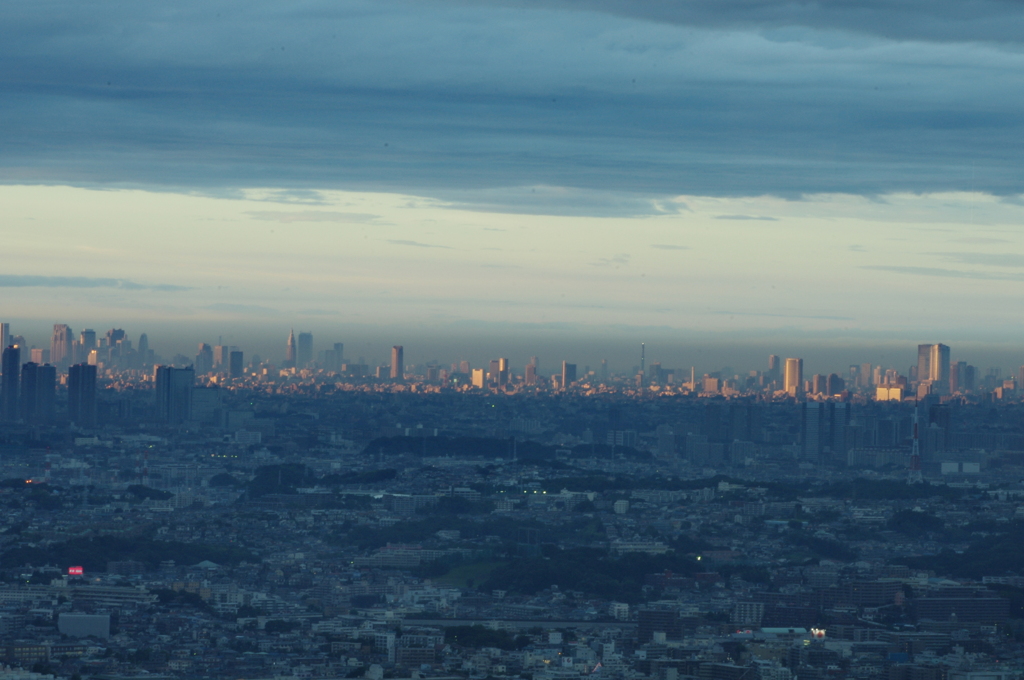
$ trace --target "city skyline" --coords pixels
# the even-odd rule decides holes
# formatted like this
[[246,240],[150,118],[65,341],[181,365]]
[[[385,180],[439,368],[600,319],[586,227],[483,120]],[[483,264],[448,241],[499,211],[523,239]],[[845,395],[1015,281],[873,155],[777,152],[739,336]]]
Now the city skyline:
[[344,2],[285,8],[257,3],[241,14],[187,2],[156,18],[148,7],[63,7],[71,23],[59,31],[39,7],[3,11],[4,22],[20,39],[0,46],[11,80],[0,84],[5,120],[0,178],[8,258],[0,279],[11,320],[65,319],[70,309],[90,319],[186,322],[241,327],[403,326],[437,333],[458,328],[571,327],[581,336],[622,333],[637,341],[657,329],[724,339],[772,337],[802,341],[946,338],[948,342],[1017,346],[1017,290],[1024,276],[1018,101],[1024,66],[1015,30],[1022,17],[1011,5],[994,4],[969,27],[937,7],[914,6],[890,22],[879,8],[862,6],[863,22],[827,6],[763,5],[758,13],[737,12],[731,3],[688,9],[657,1],[630,8],[620,3],[535,0],[514,8],[475,2]]

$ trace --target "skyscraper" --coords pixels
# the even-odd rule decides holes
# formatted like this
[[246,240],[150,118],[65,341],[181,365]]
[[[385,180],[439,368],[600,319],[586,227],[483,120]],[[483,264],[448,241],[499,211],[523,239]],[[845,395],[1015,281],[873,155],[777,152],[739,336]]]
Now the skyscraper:
[[916,380],[921,381],[928,380],[930,376],[931,345],[922,344],[918,346],[917,373]]
[[20,411],[25,422],[36,424],[44,424],[52,422],[55,409],[56,368],[48,364],[40,365],[32,361],[22,365],[20,393]]
[[780,379],[781,371],[780,359],[778,355],[773,355],[768,356],[768,366],[767,377],[769,381],[776,382]]
[[950,385],[950,348],[943,344],[935,344],[930,347],[929,372],[928,379],[932,381],[933,385],[933,390],[939,393],[948,393]]
[[803,360],[799,358],[787,358],[785,362],[784,385],[784,389],[790,396],[795,397],[799,395],[803,386]]
[[296,355],[296,366],[300,368],[308,367],[313,362],[313,336],[311,332],[299,332]]
[[17,421],[19,414],[19,405],[20,349],[17,345],[11,345],[4,349],[0,361],[3,370],[2,381],[0,385],[0,420],[11,422]]
[[393,380],[400,381],[404,380],[404,347],[400,345],[397,345],[392,348],[391,358],[390,377]]
[[0,348],[6,348],[10,343],[10,332],[9,323],[0,323]]
[[213,346],[212,365],[212,369],[218,372],[222,372],[228,368],[229,355],[228,357],[229,347],[222,345]]
[[566,389],[571,385],[576,382],[577,377],[576,374],[576,365],[563,360],[562,364],[561,387],[562,389]]
[[296,342],[294,330],[292,329],[287,340],[285,362],[285,368],[291,368],[296,366]]
[[90,329],[85,329],[80,332],[79,338],[74,347],[72,363],[83,363],[87,361],[90,352],[96,348],[96,334],[94,330]]
[[192,367],[179,369],[168,366],[157,366],[155,370],[156,394],[156,406],[157,416],[161,421],[171,424],[180,424],[191,418],[192,391],[194,386],[195,373]]
[[198,348],[198,352],[195,359],[194,368],[197,375],[204,375],[213,371],[213,351],[211,346],[206,343],[199,343]]
[[138,343],[137,350],[140,356],[140,362],[144,367],[149,361],[149,352],[148,335],[145,333],[141,333]]
[[72,361],[73,339],[72,329],[65,324],[55,324],[53,328],[53,332],[51,340],[50,357],[51,363],[60,371],[66,370]]
[[68,377],[68,408],[70,421],[79,427],[92,427],[96,425],[96,366],[83,363],[70,366]]
[[244,368],[244,356],[242,351],[235,350],[230,352],[229,364],[229,373],[231,378],[238,378],[242,377]]

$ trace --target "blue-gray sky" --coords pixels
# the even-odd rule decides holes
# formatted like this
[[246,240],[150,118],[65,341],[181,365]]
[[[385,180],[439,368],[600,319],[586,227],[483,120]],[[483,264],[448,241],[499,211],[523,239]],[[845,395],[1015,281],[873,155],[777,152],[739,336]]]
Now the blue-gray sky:
[[91,318],[179,319],[198,323],[351,326],[378,322],[436,329],[459,323],[572,323],[592,333],[608,327],[670,329],[673,334],[820,337],[1014,343],[1024,263],[1021,186],[1024,175],[1024,10],[1019,2],[829,2],[615,0],[236,2],[203,1],[159,5],[110,1],[8,3],[0,9],[0,176],[6,238],[2,257],[7,317],[88,324]]

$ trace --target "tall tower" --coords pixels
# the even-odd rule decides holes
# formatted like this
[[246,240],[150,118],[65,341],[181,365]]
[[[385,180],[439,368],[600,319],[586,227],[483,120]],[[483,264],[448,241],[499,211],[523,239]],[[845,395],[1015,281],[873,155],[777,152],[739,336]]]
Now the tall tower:
[[223,372],[227,367],[229,359],[228,355],[229,347],[220,344],[213,347],[213,355],[212,368],[214,371]]
[[576,382],[577,377],[576,373],[577,365],[563,360],[562,365],[562,372],[561,387],[564,391],[571,385]]
[[296,342],[294,330],[292,329],[288,338],[286,347],[285,366],[288,367],[296,367]]
[[10,332],[9,323],[0,323],[0,351],[8,346],[10,342]]
[[311,332],[300,332],[298,338],[296,354],[296,366],[303,369],[313,362],[313,336]]
[[195,371],[199,375],[204,375],[213,371],[213,351],[210,345],[206,343],[199,343],[198,350],[194,366]]
[[55,367],[48,364],[42,365],[33,362],[29,362],[22,365],[20,410],[25,422],[36,424],[44,424],[52,422],[54,416],[55,406],[56,372]]
[[785,362],[784,385],[784,389],[790,396],[794,397],[798,396],[802,389],[803,381],[803,360],[800,358],[787,358]]
[[916,379],[920,381],[928,380],[930,375],[931,345],[921,344],[918,348],[917,374]]
[[404,380],[404,346],[397,345],[392,347],[390,373],[390,379],[396,381],[400,382]]
[[80,427],[92,427],[96,425],[96,379],[97,371],[95,365],[80,363],[70,367],[68,377],[68,401],[69,417],[72,423]]
[[781,371],[780,359],[778,355],[771,354],[768,359],[768,366],[767,377],[770,382],[776,382],[780,379]]
[[238,378],[242,377],[244,369],[244,355],[242,351],[236,350],[230,351],[229,360],[229,374],[231,378]]
[[70,365],[72,357],[73,341],[73,336],[70,327],[65,324],[55,324],[53,328],[53,332],[51,340],[51,349],[50,356],[51,362],[58,370],[63,371]]
[[950,348],[943,344],[935,344],[930,347],[929,370],[928,378],[933,384],[933,389],[940,393],[948,393],[950,386]]
[[155,368],[156,386],[156,407],[158,418],[164,422],[171,424],[179,424],[191,418],[192,402],[192,394],[195,378],[195,373],[192,367],[181,369],[165,366],[159,366]]
[[2,365],[3,373],[0,385],[0,420],[11,422],[18,421],[19,412],[20,346],[12,345],[4,349],[2,353]]

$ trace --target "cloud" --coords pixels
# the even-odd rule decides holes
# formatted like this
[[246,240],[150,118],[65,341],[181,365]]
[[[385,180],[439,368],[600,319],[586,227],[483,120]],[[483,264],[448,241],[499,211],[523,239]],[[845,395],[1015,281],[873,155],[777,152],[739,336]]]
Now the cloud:
[[243,314],[279,314],[278,310],[264,306],[232,303],[217,303],[204,306],[203,309],[221,312]]
[[443,190],[437,194],[448,203],[446,207],[465,210],[503,213],[611,217],[632,217],[676,214],[687,208],[685,204],[674,201],[667,197],[653,197],[641,192],[605,191],[569,186],[537,185],[475,189]]
[[958,252],[950,252],[948,253],[935,253],[949,260],[964,264],[968,264],[1012,268],[1024,268],[1024,255],[1012,253],[980,253]]
[[423,243],[411,240],[399,239],[388,239],[387,242],[394,245],[398,245],[425,248],[429,248],[452,249],[448,246]]
[[271,211],[249,211],[245,213],[254,219],[280,222],[284,223],[307,222],[335,222],[368,223],[373,222],[379,219],[378,215],[363,213],[324,211],[305,211],[293,212]]
[[624,17],[678,25],[739,30],[754,28],[775,33],[782,39],[791,38],[798,28],[857,33],[901,40],[919,40],[945,42],[980,41],[1020,43],[1024,34],[1024,23],[1019,4],[1010,0],[982,0],[973,4],[969,19],[963,15],[962,6],[942,0],[910,0],[896,4],[857,0],[842,2],[793,3],[776,0],[646,0],[639,2],[628,0],[517,0],[516,5],[549,8],[561,7],[579,11],[602,12]]
[[734,214],[732,215],[718,215],[713,219],[724,220],[743,220],[766,221],[778,221],[778,218],[766,216],[754,216],[738,214]]
[[651,244],[651,248],[666,250],[689,250],[690,248],[686,246],[670,244]]
[[614,267],[625,266],[629,264],[630,256],[629,254],[619,254],[608,258],[601,258],[596,261],[591,263],[592,266],[601,267]]
[[829,315],[809,315],[778,313],[756,312],[742,312],[726,310],[714,310],[707,313],[720,316],[768,317],[771,318],[781,318],[811,320],[825,320],[848,321],[855,321],[853,317]]
[[[397,3],[362,0],[248,3],[244,12],[230,2],[182,0],[168,13],[160,5],[103,0],[87,3],[6,3],[0,8],[2,80],[0,84],[0,182],[118,186],[147,185],[225,194],[233,187],[290,187],[262,200],[317,205],[317,189],[382,190],[440,198],[453,207],[528,214],[655,215],[682,210],[665,197],[681,195],[783,195],[838,192],[866,195],[964,189],[1016,196],[1024,167],[1023,136],[1024,11],[1008,0],[979,0],[965,21],[962,6],[946,1],[785,3],[774,0],[648,0],[517,0],[514,5],[464,0]],[[579,192],[532,191],[537,187],[571,188]]]
[[963,238],[951,239],[952,242],[983,245],[984,244],[990,244],[1007,243],[1012,242],[1008,239],[987,237],[961,237]]
[[992,272],[967,271],[941,268],[905,266],[863,265],[859,269],[891,272],[911,275],[935,277],[987,280],[1024,281],[1024,274],[1012,274]]
[[116,288],[126,290],[144,290],[162,292],[174,292],[192,290],[191,287],[168,284],[141,284],[125,279],[81,277],[40,276],[30,275],[0,275],[0,287],[50,287],[73,288]]

